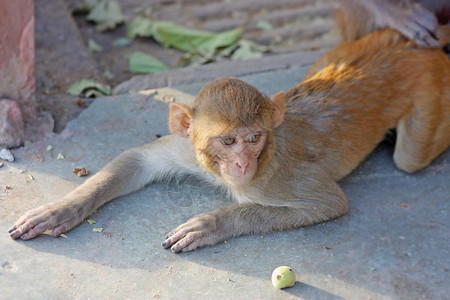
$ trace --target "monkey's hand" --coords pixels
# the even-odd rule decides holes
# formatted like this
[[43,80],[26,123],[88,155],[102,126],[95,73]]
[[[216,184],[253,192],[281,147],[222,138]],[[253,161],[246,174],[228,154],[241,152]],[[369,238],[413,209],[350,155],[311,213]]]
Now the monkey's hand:
[[387,6],[386,1],[378,1],[373,4],[378,6],[375,10],[375,16],[377,25],[381,28],[387,26],[398,31],[421,46],[439,47],[440,45],[437,34],[438,25],[437,20],[434,14],[426,9],[421,4],[410,1],[405,1],[393,2],[388,5]]
[[214,211],[212,213],[204,214],[199,216],[195,216],[185,223],[179,226],[168,234],[162,246],[166,249],[170,247],[172,252],[176,253],[179,252],[187,252],[206,245],[213,245],[226,238],[223,232],[226,232],[218,226],[218,216]]
[[9,229],[10,237],[14,239],[20,238],[24,240],[29,240],[48,230],[52,230],[52,236],[57,237],[73,228],[84,220],[84,216],[80,213],[76,206],[69,203],[60,201],[55,203],[50,203],[29,211],[26,213],[16,222],[14,226]]

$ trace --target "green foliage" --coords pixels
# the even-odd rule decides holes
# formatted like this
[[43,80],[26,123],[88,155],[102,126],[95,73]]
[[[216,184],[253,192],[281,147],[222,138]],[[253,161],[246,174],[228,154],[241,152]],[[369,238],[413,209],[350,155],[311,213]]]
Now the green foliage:
[[67,93],[70,94],[78,96],[82,96],[84,94],[89,90],[96,90],[102,94],[105,95],[109,95],[111,90],[110,91],[110,86],[99,83],[92,79],[81,79],[73,84],[68,88]]
[[103,49],[95,40],[91,39],[89,39],[88,42],[88,47],[91,52],[101,52]]
[[119,38],[115,40],[114,39],[113,46],[116,47],[123,47],[127,46],[131,44],[131,41],[127,38],[121,37],[123,38]]
[[128,38],[132,39],[138,36],[141,37],[151,37],[153,38],[164,47],[173,47],[186,52],[191,52],[200,50],[206,52],[215,52],[218,48],[230,46],[238,41],[242,34],[242,29],[238,28],[218,33],[200,30],[192,29],[177,25],[171,22],[153,21],[140,15],[131,21],[128,26]]
[[115,0],[101,0],[95,3],[90,3],[90,12],[85,19],[96,23],[96,30],[100,31],[104,31],[116,28],[119,24],[123,23],[125,19],[121,9],[120,3]]
[[264,31],[269,31],[273,29],[273,25],[269,22],[265,20],[261,20],[256,24],[256,28],[257,28]]
[[164,71],[168,69],[166,65],[154,57],[141,52],[135,52],[130,56],[129,61],[129,67],[132,72],[141,73],[150,73],[152,74]]

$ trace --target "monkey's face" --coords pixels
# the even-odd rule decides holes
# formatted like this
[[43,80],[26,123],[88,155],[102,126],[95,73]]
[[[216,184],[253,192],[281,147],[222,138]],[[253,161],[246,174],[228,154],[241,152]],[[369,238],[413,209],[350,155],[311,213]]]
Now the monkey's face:
[[215,137],[211,140],[211,147],[215,154],[213,157],[220,174],[229,184],[236,186],[242,186],[248,184],[253,178],[258,168],[258,159],[265,146],[267,137],[266,132],[260,128],[254,128],[250,130],[246,129],[237,131],[233,133],[226,134]]
[[229,184],[235,186],[244,186],[251,182],[258,170],[260,156],[266,146],[268,135],[267,131],[263,127],[242,128],[231,131],[220,130],[216,131],[209,127],[209,133],[207,137],[199,138],[199,135],[194,134],[197,138],[195,142],[197,151],[197,156],[199,161],[207,170],[220,176]]
[[230,78],[220,78],[204,86],[196,98],[193,107],[173,102],[170,106],[169,126],[172,133],[182,137],[189,137],[193,144],[198,162],[209,172],[219,176],[229,184],[236,187],[248,185],[262,176],[266,167],[272,160],[275,142],[273,130],[283,122],[285,96],[283,91],[270,97],[264,96],[254,87],[238,79]]

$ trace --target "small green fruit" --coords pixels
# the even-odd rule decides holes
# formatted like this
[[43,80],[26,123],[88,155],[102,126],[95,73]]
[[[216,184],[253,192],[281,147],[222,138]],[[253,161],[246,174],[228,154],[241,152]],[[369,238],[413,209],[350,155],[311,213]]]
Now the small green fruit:
[[295,282],[295,275],[293,271],[290,267],[284,266],[280,266],[273,271],[272,276],[272,284],[276,287],[281,289],[294,286]]

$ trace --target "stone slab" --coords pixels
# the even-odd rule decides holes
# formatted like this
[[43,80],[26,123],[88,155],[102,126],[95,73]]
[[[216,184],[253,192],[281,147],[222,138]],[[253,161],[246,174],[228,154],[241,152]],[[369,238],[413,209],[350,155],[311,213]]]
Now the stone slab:
[[[450,293],[448,268],[450,264],[449,244],[450,154],[448,150],[423,171],[410,176],[396,169],[392,160],[393,146],[387,143],[380,145],[368,159],[341,183],[349,199],[350,212],[336,220],[291,231],[239,237],[212,247],[206,247],[188,254],[173,254],[160,246],[166,233],[192,216],[232,203],[219,193],[191,178],[160,183],[146,187],[136,193],[113,201],[101,208],[91,217],[98,222],[94,226],[84,223],[67,233],[67,238],[42,236],[27,242],[11,240],[6,231],[21,214],[27,210],[58,199],[84,181],[71,173],[72,168],[85,165],[93,174],[113,157],[125,149],[146,143],[167,132],[167,104],[162,101],[190,101],[205,82],[168,87],[152,92],[120,95],[96,100],[59,135],[49,136],[43,141],[15,151],[17,162],[4,164],[0,171],[0,299],[147,299],[151,298],[174,299],[446,299]],[[242,78],[268,94],[293,87],[303,75],[306,67],[247,75]],[[279,291],[270,284],[271,271],[279,265],[290,265],[297,274],[297,284],[291,288]],[[105,228],[102,233],[92,232],[93,226]],[[65,160],[56,160],[58,153],[64,153]],[[50,144],[55,148],[49,152],[45,150]]]
[[295,68],[309,66],[323,55],[325,51],[311,51],[299,52],[269,56],[263,58],[243,61],[230,61],[206,65],[192,66],[180,69],[171,70],[152,75],[142,75],[134,76],[130,79],[120,84],[113,89],[113,95],[133,93],[146,89],[149,89],[199,83],[201,84],[222,76],[230,76],[239,77]]

